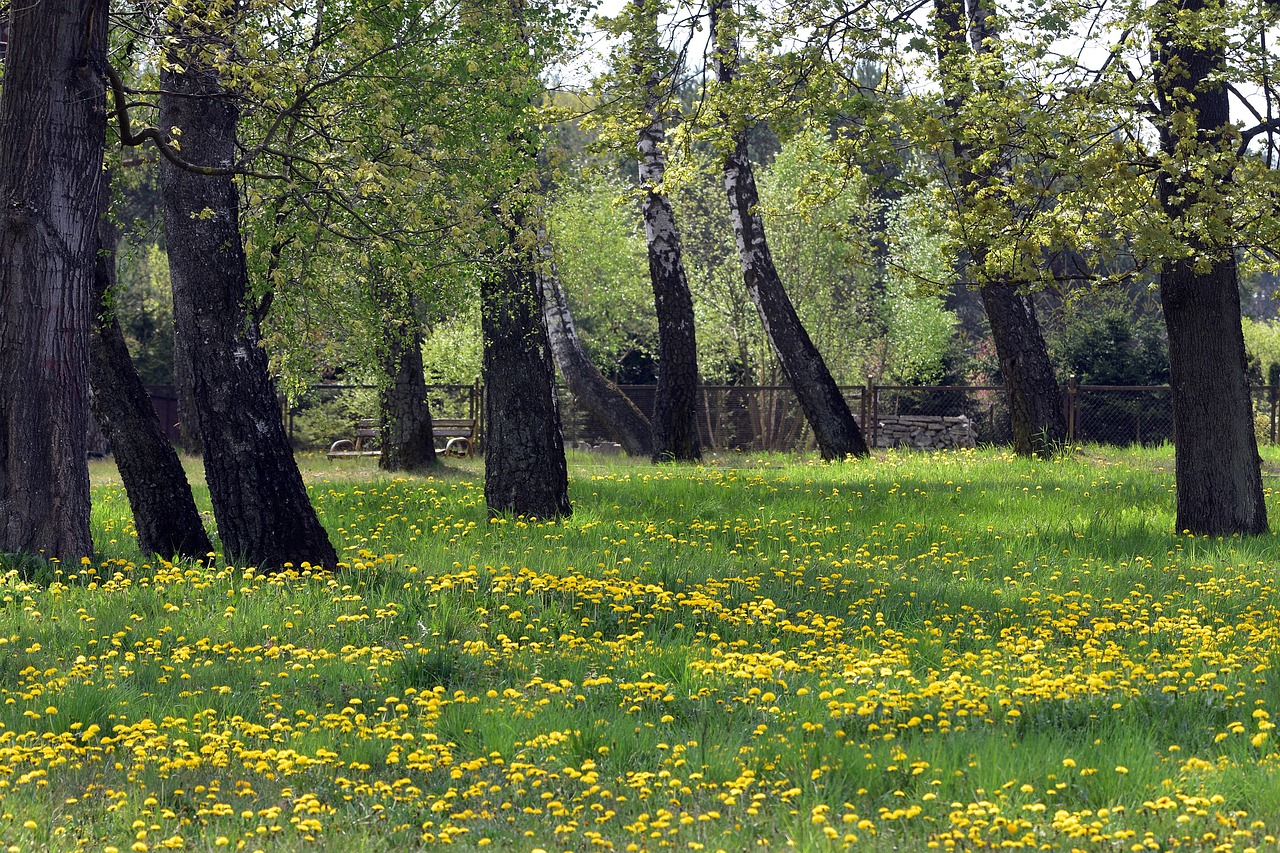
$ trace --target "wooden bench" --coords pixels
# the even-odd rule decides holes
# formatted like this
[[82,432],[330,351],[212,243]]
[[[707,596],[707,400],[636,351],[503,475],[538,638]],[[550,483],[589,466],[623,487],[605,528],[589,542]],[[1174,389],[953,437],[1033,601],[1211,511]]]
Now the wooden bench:
[[[433,438],[445,440],[444,448],[436,450],[437,454],[460,458],[473,456],[477,425],[475,419],[461,418],[435,418],[433,422]],[[380,428],[376,419],[360,419],[353,439],[340,439],[332,444],[326,455],[329,459],[359,457],[378,457],[382,451],[369,447],[380,435]]]
[[477,429],[477,424],[474,419],[464,418],[435,418],[433,422],[433,436],[437,439],[445,439],[444,448],[437,450],[438,454],[460,458],[473,456]]
[[380,450],[371,449],[367,446],[380,435],[380,428],[376,419],[362,419],[358,422],[354,440],[348,439],[341,439],[334,442],[326,454],[329,459],[352,457],[375,457],[380,456]]

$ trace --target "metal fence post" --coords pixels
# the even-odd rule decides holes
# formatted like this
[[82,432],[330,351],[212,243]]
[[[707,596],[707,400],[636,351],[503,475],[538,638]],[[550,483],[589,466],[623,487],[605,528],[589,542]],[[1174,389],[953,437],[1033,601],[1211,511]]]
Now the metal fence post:
[[871,393],[870,434],[871,436],[870,447],[876,447],[878,438],[879,405],[878,396],[878,388],[869,376],[869,385]]
[[860,402],[860,420],[864,438],[870,449],[871,445],[871,430],[869,416],[871,388],[873,380],[873,376],[868,374],[862,390]]
[[469,401],[472,419],[476,425],[476,437],[480,453],[485,453],[485,434],[486,426],[484,422],[484,387],[482,378],[478,376],[469,391]]
[[1280,364],[1272,363],[1269,370],[1269,378],[1270,426],[1270,442],[1273,444],[1277,443],[1277,400],[1280,389]]
[[1077,431],[1077,401],[1078,379],[1077,375],[1073,374],[1069,376],[1067,391],[1067,439],[1069,444],[1075,444]]
[[1272,384],[1269,389],[1270,405],[1270,443],[1277,444],[1277,393],[1278,389],[1276,385]]

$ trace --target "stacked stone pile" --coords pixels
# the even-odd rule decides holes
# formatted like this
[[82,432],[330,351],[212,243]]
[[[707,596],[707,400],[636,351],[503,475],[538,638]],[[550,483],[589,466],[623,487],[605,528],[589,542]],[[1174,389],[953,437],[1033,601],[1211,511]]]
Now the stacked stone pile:
[[976,447],[976,434],[970,419],[965,416],[896,415],[879,417],[873,443],[876,448],[953,449]]

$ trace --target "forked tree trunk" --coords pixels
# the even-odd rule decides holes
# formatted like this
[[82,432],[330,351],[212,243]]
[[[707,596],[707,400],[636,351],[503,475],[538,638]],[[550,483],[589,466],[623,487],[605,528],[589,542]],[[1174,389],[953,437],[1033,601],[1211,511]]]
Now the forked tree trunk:
[[[771,345],[816,437],[822,457],[827,460],[868,455],[868,448],[855,419],[816,346],[812,342],[780,280],[767,243],[745,132],[734,133],[734,148],[724,159],[725,184],[745,285],[757,309]],[[717,78],[722,85],[731,86],[737,74],[738,54],[736,23],[730,19],[732,0],[716,0],[711,6]]]
[[103,214],[98,223],[98,245],[94,281],[96,314],[91,345],[90,375],[93,410],[110,443],[133,514],[139,549],[146,554],[204,560],[212,550],[181,462],[165,434],[145,386],[133,364],[120,326],[108,298],[115,288],[117,232],[107,213],[108,181],[104,179]]
[[[1209,245],[1198,232],[1187,248],[1209,261],[1205,264],[1193,257],[1171,260],[1160,274],[1160,296],[1168,333],[1175,441],[1177,529],[1205,535],[1264,534],[1268,528],[1246,365],[1238,287],[1238,270],[1231,245]],[[1231,157],[1237,141],[1230,125],[1228,93],[1222,79],[1226,61],[1215,38],[1199,34],[1190,38],[1185,16],[1214,11],[1216,3],[1204,0],[1185,0],[1169,7],[1169,19],[1155,29],[1157,57],[1153,70],[1161,114],[1161,150],[1174,164],[1191,148],[1195,157],[1214,156],[1219,163]],[[1197,178],[1191,169],[1175,167],[1158,176],[1159,199],[1165,213],[1175,222],[1183,222],[1207,192],[1220,192],[1213,184],[1232,180],[1230,167],[1220,174],[1209,168]]]
[[634,4],[641,29],[632,36],[637,41],[634,72],[644,81],[646,115],[650,123],[638,134],[639,180],[644,192],[641,203],[645,229],[650,277],[654,295],[659,337],[658,370],[652,425],[654,462],[700,460],[701,456],[697,416],[698,378],[696,334],[692,299],[683,262],[681,239],[669,200],[660,190],[665,169],[663,120],[659,112],[664,96],[661,90],[665,67],[671,60],[661,52],[657,26],[658,4],[650,0],[639,0]]
[[379,396],[379,411],[381,423],[381,453],[378,466],[385,471],[423,471],[441,467],[434,448],[433,423],[427,396],[422,349],[424,338],[421,325],[410,303],[401,322],[384,322],[385,351]]
[[[312,506],[290,448],[257,329],[247,310],[248,279],[238,220],[238,194],[233,180],[229,175],[198,174],[162,160],[161,173],[165,224],[173,292],[176,343],[190,360],[197,423],[204,447],[204,464],[218,530],[227,558],[271,570],[306,563],[330,569],[336,568],[337,555]],[[161,74],[160,127],[180,129],[181,153],[188,163],[227,168],[235,162],[238,108],[225,94],[217,71],[200,65],[198,50],[213,47],[178,31],[174,66]]]
[[554,389],[554,369],[541,300],[541,288],[533,259],[523,244],[520,223],[508,227],[511,255],[498,260],[482,281],[483,372],[485,385],[485,496],[490,512],[545,518],[566,516],[571,513],[567,484],[567,469],[557,400]]
[[650,422],[628,397],[613,383],[605,378],[587,356],[578,337],[570,311],[560,286],[555,261],[549,249],[544,249],[542,263],[538,270],[542,294],[542,302],[550,348],[556,365],[574,398],[603,423],[613,439],[631,456],[648,457],[654,455]]
[[[1066,441],[1066,422],[1060,392],[1030,293],[1020,293],[1016,281],[985,281],[979,289],[1007,391],[1015,453],[1051,457]],[[970,94],[981,89],[983,82],[974,78],[972,56],[992,52],[997,35],[993,27],[994,3],[982,0],[954,0],[935,0],[934,12],[937,35],[937,54],[945,104],[959,116],[966,107]],[[951,146],[960,185],[961,204],[972,204],[983,187],[994,176],[973,166],[978,151],[958,137]],[[967,270],[980,270],[988,253],[988,246],[970,246]]]
[[0,94],[0,342],[0,552],[28,552],[69,563],[92,554],[89,476],[85,457],[89,404],[89,341],[92,318],[92,280],[106,122],[104,77],[107,7],[103,0],[49,0],[8,5],[10,39]]

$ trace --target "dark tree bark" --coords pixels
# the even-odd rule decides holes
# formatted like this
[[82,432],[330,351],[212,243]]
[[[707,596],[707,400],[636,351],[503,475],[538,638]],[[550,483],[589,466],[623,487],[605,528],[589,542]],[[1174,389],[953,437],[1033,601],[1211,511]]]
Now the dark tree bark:
[[571,314],[559,283],[557,267],[550,251],[546,248],[538,273],[541,284],[542,303],[550,348],[556,365],[570,391],[580,404],[599,419],[628,455],[646,457],[653,455],[653,440],[650,422],[628,397],[613,383],[604,377],[587,356],[578,337]]
[[[1020,290],[1018,282],[1004,278],[992,281],[985,278],[979,288],[1008,396],[1015,453],[1051,457],[1066,441],[1066,424],[1062,397],[1037,317],[1032,294]],[[983,0],[969,0],[967,11],[964,0],[935,0],[934,14],[938,33],[938,55],[944,99],[948,107],[959,117],[965,109],[970,94],[984,85],[972,76],[970,56],[992,52],[997,35],[993,28],[994,4]],[[978,150],[958,139],[950,145],[958,174],[960,204],[970,205],[985,185],[999,177],[993,171],[982,171],[972,166]],[[970,263],[962,264],[962,272],[982,269],[987,253],[987,246],[969,246]]]
[[381,454],[378,467],[387,471],[423,471],[441,467],[434,446],[432,415],[428,404],[422,352],[424,336],[410,295],[404,311],[394,312],[395,299],[384,299],[384,343],[383,374],[379,391],[379,411],[381,423]]
[[92,321],[92,279],[106,123],[104,78],[107,8],[104,0],[50,0],[9,5],[10,38],[0,96],[0,355],[0,551],[33,553],[67,562],[91,555],[90,493],[86,454],[89,395],[89,340]]
[[117,232],[106,211],[109,181],[103,180],[102,215],[97,226],[98,248],[95,266],[94,291],[96,314],[91,345],[90,378],[93,410],[110,443],[134,517],[140,551],[168,558],[206,559],[212,549],[179,457],[166,437],[146,389],[131,360],[122,331],[108,300],[115,288]]
[[1066,425],[1061,393],[1036,314],[1033,298],[1030,293],[1020,293],[1015,284],[986,284],[979,289],[989,323],[1008,397],[1015,452],[1024,456],[1033,455],[1048,458],[1062,448],[1066,439]]
[[199,433],[198,424],[197,408],[195,400],[193,370],[190,360],[191,347],[183,344],[180,340],[180,334],[175,328],[174,339],[174,381],[176,394],[180,443],[185,452],[194,455],[203,455],[203,444]]
[[663,55],[658,41],[657,4],[649,0],[639,0],[635,5],[643,29],[633,36],[637,41],[635,73],[644,81],[646,113],[651,122],[638,135],[639,179],[644,192],[641,203],[645,227],[650,277],[654,294],[659,337],[658,372],[652,426],[654,461],[698,461],[701,455],[697,416],[698,380],[697,352],[693,305],[683,261],[680,235],[667,197],[659,191],[665,170],[663,118],[659,115],[665,66],[671,61]]
[[[725,186],[746,287],[757,309],[773,349],[815,435],[823,459],[831,460],[868,455],[868,448],[855,419],[816,346],[812,342],[780,280],[768,246],[762,217],[758,210],[759,199],[744,131],[734,132],[734,148],[724,159]],[[730,87],[737,75],[739,50],[735,22],[730,19],[732,0],[715,0],[711,7],[712,25],[716,43],[714,55],[716,75],[721,84]]]
[[[337,555],[316,515],[291,452],[257,327],[247,308],[248,279],[239,226],[239,201],[233,177],[181,169],[166,159],[160,163],[165,224],[173,292],[176,345],[189,360],[199,433],[203,441],[205,470],[222,545],[229,559],[270,569],[307,562],[318,567],[336,569]],[[180,129],[181,152],[186,162],[223,169],[234,165],[238,106],[224,91],[217,71],[201,65],[199,49],[213,45],[179,31],[173,55],[175,67],[161,72],[160,127]]]
[[541,289],[534,261],[523,244],[519,222],[509,227],[510,255],[495,261],[494,268],[482,280],[483,371],[485,386],[485,496],[490,512],[549,518],[569,515],[571,511],[567,487],[567,471],[558,405],[554,389],[554,369],[541,300]]
[[[1168,333],[1173,409],[1178,529],[1207,535],[1264,534],[1268,526],[1247,376],[1235,256],[1231,245],[1212,245],[1203,229],[1189,228],[1188,249],[1191,255],[1170,260],[1160,274],[1160,295]],[[1219,172],[1210,167],[1199,177],[1181,165],[1189,150],[1192,157],[1230,163],[1239,140],[1230,123],[1228,93],[1223,81],[1226,61],[1215,35],[1187,23],[1179,14],[1194,18],[1215,8],[1214,0],[1184,0],[1167,4],[1167,19],[1155,28],[1155,83],[1160,110],[1160,146],[1170,165],[1157,178],[1160,205],[1173,222],[1185,224],[1195,207],[1220,191],[1218,184],[1232,181],[1231,168]]]

